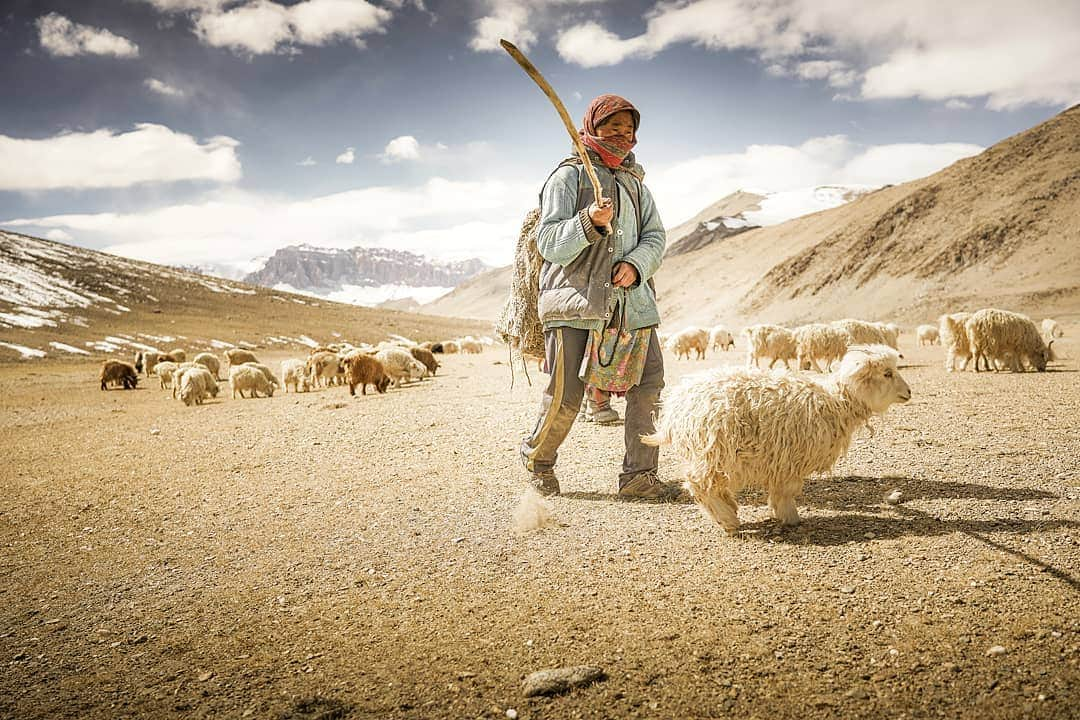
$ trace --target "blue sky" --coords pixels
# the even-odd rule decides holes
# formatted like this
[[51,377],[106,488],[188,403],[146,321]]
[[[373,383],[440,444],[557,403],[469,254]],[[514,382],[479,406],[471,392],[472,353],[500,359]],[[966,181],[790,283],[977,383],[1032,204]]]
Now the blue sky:
[[477,256],[493,263],[509,261],[518,223],[550,169],[568,150],[568,141],[550,105],[494,41],[506,36],[528,51],[578,119],[592,96],[613,91],[634,101],[644,116],[636,151],[669,227],[737,188],[779,191],[830,183],[881,184],[922,176],[1041,121],[1080,99],[1080,3],[1069,0],[1020,3],[983,1],[869,3],[846,0],[683,0],[676,2],[436,0],[78,0],[7,0],[0,9],[0,226],[163,263],[242,263],[287,244],[394,246],[450,259]]

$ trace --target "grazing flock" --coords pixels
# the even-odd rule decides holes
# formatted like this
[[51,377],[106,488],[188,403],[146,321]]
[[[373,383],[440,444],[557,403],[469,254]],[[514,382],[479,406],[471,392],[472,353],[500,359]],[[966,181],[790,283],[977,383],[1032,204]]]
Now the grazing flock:
[[[302,392],[338,385],[348,385],[350,394],[355,396],[357,387],[365,396],[369,385],[379,393],[435,375],[440,365],[435,354],[460,353],[482,353],[485,347],[494,343],[493,339],[467,337],[439,342],[418,343],[402,336],[394,335],[376,345],[337,343],[312,348],[307,357],[286,359],[280,363],[280,378],[250,350],[234,348],[223,351],[232,398],[273,397],[275,390]],[[185,350],[176,349],[169,352],[138,351],[132,363],[112,359],[103,362],[100,377],[101,390],[106,390],[110,385],[135,390],[141,373],[157,377],[160,388],[170,390],[173,398],[181,400],[187,406],[200,405],[222,393],[222,361],[217,355],[207,352],[198,353],[189,362]]]
[[[641,438],[646,444],[671,446],[685,463],[685,487],[706,515],[731,535],[739,529],[736,494],[749,485],[764,489],[772,516],[784,527],[800,523],[795,501],[810,474],[827,472],[847,450],[854,432],[894,404],[910,401],[911,390],[899,372],[898,325],[846,319],[790,329],[770,324],[754,325],[743,330],[747,348],[746,367],[720,367],[687,377],[664,395],[654,433]],[[1023,315],[994,308],[941,316],[937,325],[921,325],[915,330],[919,344],[942,344],[946,351],[945,369],[952,372],[958,360],[962,371],[973,361],[974,370],[1045,371],[1053,356],[1052,343],[1064,334],[1056,321],[1046,318],[1040,327]],[[693,352],[702,360],[708,348],[731,347],[724,342],[732,335],[724,328],[703,329],[691,327],[665,338],[665,347],[682,358]],[[769,358],[769,369],[782,361],[784,372],[765,372],[759,369],[763,358]],[[792,359],[797,370],[816,370],[822,376],[790,371]]]
[[[745,328],[746,367],[719,367],[686,377],[663,397],[654,433],[641,437],[646,444],[671,446],[685,463],[687,490],[709,518],[733,535],[739,528],[736,493],[752,485],[766,491],[770,511],[782,526],[800,522],[795,502],[810,474],[827,472],[847,450],[855,432],[894,404],[907,402],[913,393],[899,372],[899,325],[845,319],[790,328],[763,323]],[[333,385],[348,385],[350,395],[366,394],[369,385],[379,394],[434,375],[440,366],[436,354],[481,352],[492,340],[469,338],[419,344],[398,335],[376,345],[342,343],[313,348],[307,358],[282,361],[279,378],[249,350],[235,349],[224,351],[232,397],[272,397],[276,388],[301,392]],[[1054,358],[1052,344],[1064,334],[1056,321],[1046,318],[1039,327],[1025,315],[997,309],[941,315],[937,324],[920,325],[914,330],[918,343],[943,346],[946,370],[1043,371]],[[101,389],[111,384],[135,389],[139,372],[158,376],[160,385],[189,406],[219,395],[220,360],[211,353],[199,353],[189,363],[182,349],[166,353],[138,352],[134,364],[107,359],[101,369]],[[660,340],[666,349],[679,357],[704,359],[709,350],[732,350],[736,343],[729,329],[689,327]],[[760,369],[762,359],[769,359],[768,371]],[[785,370],[770,372],[778,362]]]

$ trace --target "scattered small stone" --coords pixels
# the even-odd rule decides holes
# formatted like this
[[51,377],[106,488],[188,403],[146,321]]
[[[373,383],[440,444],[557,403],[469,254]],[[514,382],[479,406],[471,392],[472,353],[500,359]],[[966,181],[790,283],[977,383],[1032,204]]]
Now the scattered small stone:
[[896,505],[900,503],[902,498],[903,492],[899,489],[894,489],[884,497],[885,503],[892,505]]
[[860,700],[868,700],[870,696],[869,692],[862,688],[853,688],[845,693],[845,697]]
[[456,537],[452,539],[452,542],[456,544],[459,543],[463,542],[465,539],[465,537]]
[[156,436],[160,434],[160,430],[156,428],[154,428],[149,431],[152,436]]
[[839,587],[839,592],[843,594],[854,594],[856,590],[854,586],[847,585]]
[[873,532],[867,532],[863,535],[865,539],[875,539],[877,535]]
[[202,672],[198,677],[198,681],[203,682],[207,681],[213,677],[214,673],[213,671]]
[[606,675],[602,668],[594,666],[573,666],[569,667],[547,669],[535,672],[527,676],[523,684],[523,693],[526,698],[541,695],[553,695],[563,693],[575,688],[591,684],[605,679]]
[[998,645],[994,645],[989,648],[986,652],[986,656],[998,656],[1003,655],[1007,652],[1005,647]]
[[510,720],[516,720],[518,714],[517,710],[513,708],[508,708],[505,712],[506,717]]

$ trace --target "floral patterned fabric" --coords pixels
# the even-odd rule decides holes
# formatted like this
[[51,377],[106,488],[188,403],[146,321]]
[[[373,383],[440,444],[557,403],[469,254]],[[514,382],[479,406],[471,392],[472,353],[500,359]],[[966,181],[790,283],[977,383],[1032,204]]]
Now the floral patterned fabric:
[[646,361],[652,327],[635,330],[626,330],[621,327],[608,327],[601,331],[591,330],[579,376],[588,385],[621,396],[634,386],[640,383]]

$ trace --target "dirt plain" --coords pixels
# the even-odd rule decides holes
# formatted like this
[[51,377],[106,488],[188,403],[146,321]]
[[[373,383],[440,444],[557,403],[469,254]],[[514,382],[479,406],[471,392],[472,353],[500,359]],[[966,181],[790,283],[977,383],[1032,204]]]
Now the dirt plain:
[[[509,387],[504,353],[447,357],[437,378],[382,395],[350,398],[345,387],[248,401],[224,398],[188,409],[151,383],[135,391],[99,391],[92,361],[46,361],[0,364],[0,662],[0,716],[14,718],[506,718],[563,718],[1076,717],[1080,699],[1080,379],[1075,358],[1053,364],[1049,373],[945,374],[941,348],[914,348],[906,335],[904,374],[915,395],[861,435],[831,474],[808,482],[800,528],[779,532],[755,492],[741,497],[742,534],[728,539],[689,503],[622,503],[613,496],[623,428],[583,424],[573,429],[558,465],[564,494],[548,502],[558,526],[518,536],[510,520],[522,490],[516,442],[533,421],[540,385]],[[554,698],[523,698],[521,680],[536,669],[577,664],[600,665],[608,679]],[[669,385],[687,372],[742,360],[742,353],[722,353],[703,362],[667,360]],[[665,452],[660,470],[677,480],[677,460]],[[904,494],[899,506],[882,501],[896,487]],[[1080,344],[1061,343],[1071,359]]]

